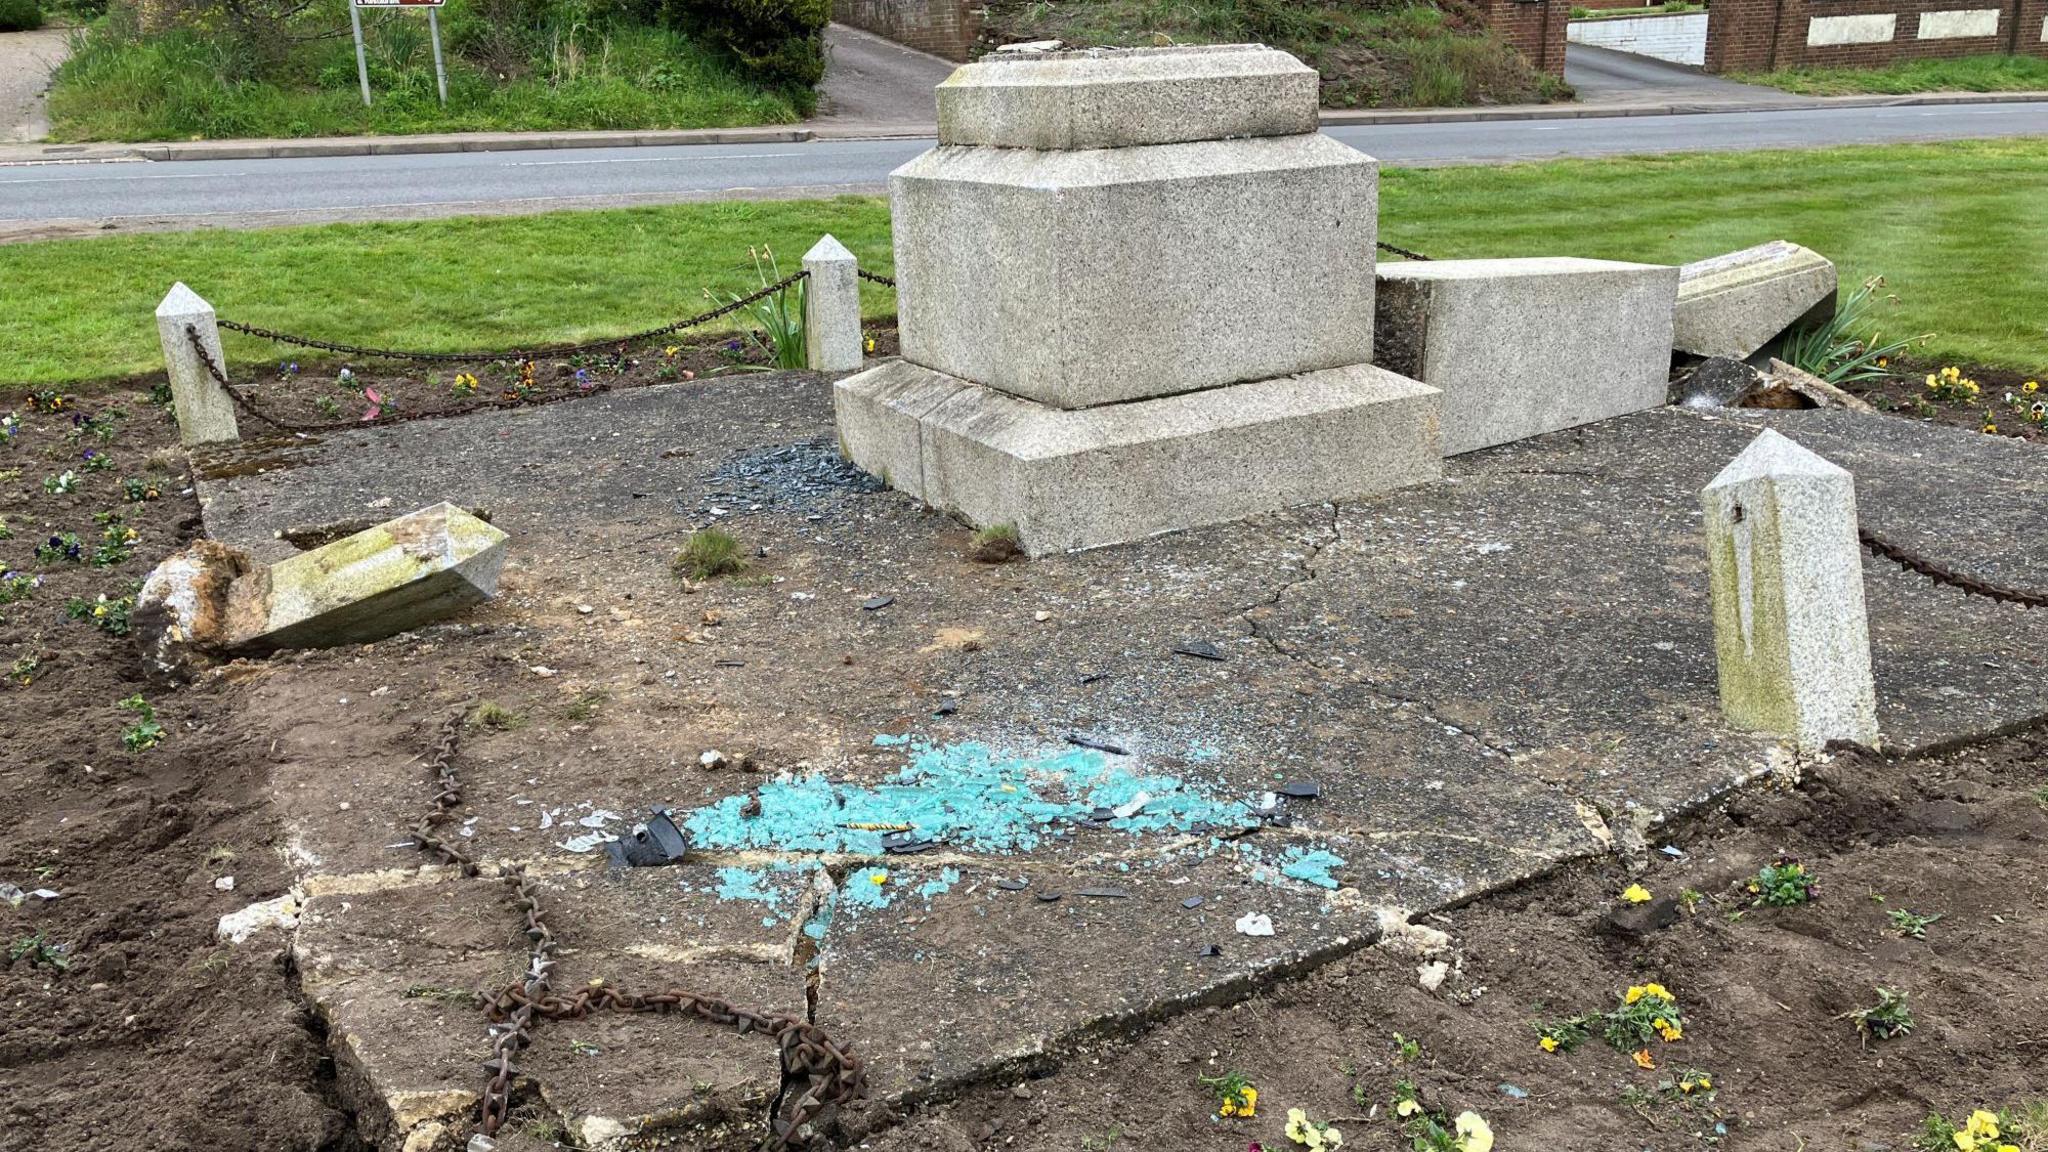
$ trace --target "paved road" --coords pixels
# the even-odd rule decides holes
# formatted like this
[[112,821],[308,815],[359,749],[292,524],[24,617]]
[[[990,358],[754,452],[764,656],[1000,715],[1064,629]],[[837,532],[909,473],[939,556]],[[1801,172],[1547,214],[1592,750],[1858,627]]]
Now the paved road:
[[1717,102],[1779,106],[1812,102],[1807,98],[1764,86],[1738,83],[1696,69],[1648,57],[1584,44],[1567,44],[1565,80],[1573,86],[1582,102],[1593,104],[1617,102]]
[[959,66],[854,28],[835,23],[828,26],[826,35],[828,63],[812,128],[836,135],[894,135],[899,127],[916,127],[928,134],[934,130],[935,110],[933,89]]
[[[0,166],[0,236],[59,235],[65,230],[294,223],[314,220],[526,211],[719,198],[767,198],[879,190],[889,171],[930,146],[927,139],[816,141],[811,143],[230,161],[126,162]],[[2048,134],[2048,102],[2029,103],[1813,109],[1587,119],[1332,127],[1328,133],[1394,165],[1419,165],[1698,150],[1720,150]]]

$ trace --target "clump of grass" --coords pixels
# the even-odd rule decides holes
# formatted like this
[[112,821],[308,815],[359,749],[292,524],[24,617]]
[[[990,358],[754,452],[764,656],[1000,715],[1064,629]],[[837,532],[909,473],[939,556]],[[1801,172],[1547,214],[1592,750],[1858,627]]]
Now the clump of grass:
[[1023,551],[1018,530],[1013,524],[999,524],[985,527],[976,531],[970,540],[969,555],[974,560],[985,563],[1001,563],[1020,555]]
[[487,700],[480,703],[472,714],[469,721],[471,726],[497,731],[511,731],[523,726],[525,722],[524,714],[505,707],[493,700]]
[[1866,1047],[1872,1041],[1884,1041],[1908,1034],[1916,1024],[1907,1005],[1907,994],[1880,987],[1875,990],[1879,1000],[1876,1005],[1847,1013],[1845,1018],[1852,1020]]
[[739,541],[734,535],[720,528],[708,527],[693,532],[671,564],[675,572],[692,581],[701,582],[723,575],[737,574],[745,570],[746,564]]
[[565,713],[569,719],[580,722],[585,722],[595,718],[600,705],[610,700],[610,692],[600,687],[582,690],[565,708]]

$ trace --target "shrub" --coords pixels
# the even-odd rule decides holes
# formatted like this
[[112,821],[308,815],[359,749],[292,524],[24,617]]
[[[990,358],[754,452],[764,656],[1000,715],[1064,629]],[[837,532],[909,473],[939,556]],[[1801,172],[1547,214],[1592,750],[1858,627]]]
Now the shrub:
[[0,32],[35,30],[43,25],[43,14],[38,0],[0,0]]
[[672,563],[673,570],[687,579],[702,582],[717,576],[742,572],[746,566],[738,540],[730,533],[719,528],[711,527],[694,531]]
[[667,18],[736,62],[760,82],[787,88],[807,115],[815,105],[815,86],[822,80],[825,66],[823,31],[831,16],[831,0],[665,0],[664,11]]

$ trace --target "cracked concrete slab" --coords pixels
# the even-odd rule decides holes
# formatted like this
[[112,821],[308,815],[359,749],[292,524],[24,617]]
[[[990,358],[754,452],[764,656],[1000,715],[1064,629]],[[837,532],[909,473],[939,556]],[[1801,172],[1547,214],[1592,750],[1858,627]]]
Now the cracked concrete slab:
[[[968,560],[966,528],[847,470],[835,457],[827,379],[792,373],[608,394],[541,408],[375,427],[215,457],[201,486],[210,533],[275,560],[279,528],[446,500],[488,510],[512,539],[499,597],[460,620],[374,644],[230,667],[243,715],[273,750],[273,787],[311,903],[298,951],[335,957],[306,987],[361,1073],[343,1084],[393,1115],[393,1092],[475,1092],[484,1036],[469,1010],[399,997],[412,983],[486,986],[518,961],[501,884],[427,867],[403,836],[430,797],[422,753],[435,721],[466,699],[490,699],[505,715],[463,739],[464,804],[449,829],[486,863],[524,862],[562,895],[565,979],[690,984],[781,1011],[812,1011],[873,1062],[876,1096],[914,1099],[1249,986],[1372,940],[1377,906],[1439,909],[1601,850],[1615,823],[1643,825],[1784,762],[1777,746],[1720,725],[1696,489],[1767,423],[1856,472],[1866,521],[1974,572],[2016,584],[2048,584],[2048,465],[2023,445],[1881,417],[1838,413],[1646,413],[1459,458],[1442,484],[1340,507],[1312,506],[1120,547],[993,567]],[[2047,659],[2019,612],[1972,601],[1872,563],[1866,567],[1881,713],[1888,741],[1923,744],[2048,712]],[[547,1116],[688,1124],[700,1080],[720,1110],[743,1117],[775,1073],[772,1048],[685,1022],[608,1020],[544,1029],[522,1077]],[[694,842],[692,870],[605,871],[598,839],[624,834],[656,804],[671,806]],[[689,591],[667,569],[688,531],[716,522],[749,549],[749,571]],[[907,825],[923,852],[890,855],[882,838]],[[1272,917],[1274,937],[1238,934],[1246,910]],[[1989,515],[1954,492],[2013,492]],[[1077,897],[1080,887],[1123,888],[1129,896]]]

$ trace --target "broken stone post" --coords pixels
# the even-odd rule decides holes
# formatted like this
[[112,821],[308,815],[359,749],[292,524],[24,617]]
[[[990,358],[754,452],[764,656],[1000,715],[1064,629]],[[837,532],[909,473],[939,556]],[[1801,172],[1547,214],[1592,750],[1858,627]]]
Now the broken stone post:
[[1767,428],[1701,492],[1708,546],[1720,689],[1724,715],[1735,726],[1793,739],[1803,749],[1816,749],[1837,738],[1875,746],[1878,736],[1852,474]]
[[133,631],[139,646],[156,672],[182,678],[204,659],[373,642],[432,623],[494,596],[505,558],[507,534],[481,519],[445,501],[261,569],[233,550],[205,539],[164,561],[149,575],[137,597]]
[[192,345],[187,326],[197,330],[201,345],[224,376],[227,364],[222,348],[214,308],[182,282],[176,282],[156,310],[157,325],[182,444],[188,446],[239,439],[234,404],[224,387],[216,380]]
[[803,256],[802,265],[807,275],[805,290],[805,330],[808,367],[814,371],[854,371],[862,367],[863,353],[857,258],[829,233],[825,235]]

